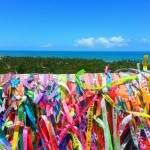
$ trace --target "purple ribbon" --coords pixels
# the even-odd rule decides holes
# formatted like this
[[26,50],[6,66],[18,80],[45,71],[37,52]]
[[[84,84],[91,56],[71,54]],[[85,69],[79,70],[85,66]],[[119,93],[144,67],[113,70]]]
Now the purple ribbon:
[[29,82],[33,81],[33,78],[26,78],[28,79],[24,79],[23,84],[24,86],[30,90],[31,90],[31,88]]

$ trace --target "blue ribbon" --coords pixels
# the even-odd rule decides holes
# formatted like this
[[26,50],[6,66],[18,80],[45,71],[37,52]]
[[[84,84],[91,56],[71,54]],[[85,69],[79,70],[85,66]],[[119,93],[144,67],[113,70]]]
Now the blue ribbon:
[[127,84],[128,94],[131,95],[132,95],[132,90],[129,84]]
[[4,119],[3,121],[0,117],[0,126],[1,128],[4,124]]
[[78,97],[82,96],[83,94],[83,92],[82,88],[78,85],[77,84],[76,91],[78,95]]
[[69,134],[65,135],[65,136],[59,145],[59,149],[62,150],[67,150],[66,147],[68,146],[66,146],[69,140],[73,138],[72,137],[70,134]]
[[15,88],[17,84],[18,85],[20,83],[20,79],[15,79],[17,80],[13,79],[12,78],[11,83],[12,88]]
[[28,116],[33,125],[34,125],[35,129],[37,129],[36,124],[35,118],[32,114],[30,110],[27,105],[25,105],[25,109]]
[[107,78],[106,83],[109,84],[112,82],[112,77],[110,72],[105,73],[107,74]]
[[4,146],[4,148],[11,150],[13,149],[11,147],[4,136],[4,134],[0,128],[0,145]]

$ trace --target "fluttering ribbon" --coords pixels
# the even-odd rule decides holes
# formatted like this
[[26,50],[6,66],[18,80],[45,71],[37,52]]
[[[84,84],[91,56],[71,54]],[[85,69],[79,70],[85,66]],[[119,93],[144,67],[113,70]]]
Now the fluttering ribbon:
[[75,74],[65,74],[61,75],[47,74],[26,74],[0,75],[0,149],[18,149],[57,150],[65,150],[69,149],[84,150],[89,150],[106,149],[110,150],[121,149],[121,150],[135,148],[144,150],[149,148],[150,144],[150,93],[150,73],[148,69],[148,56],[144,56],[143,70],[140,69],[138,64],[138,69],[129,69],[129,72],[124,73],[119,70],[115,73],[111,73],[107,65],[104,73],[86,73],[83,69]]

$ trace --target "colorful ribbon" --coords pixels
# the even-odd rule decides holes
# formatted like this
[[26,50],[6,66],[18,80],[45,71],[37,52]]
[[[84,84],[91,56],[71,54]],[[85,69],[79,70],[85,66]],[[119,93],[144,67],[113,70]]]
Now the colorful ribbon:
[[41,149],[56,150],[65,150],[69,149],[86,150],[104,149],[109,150],[122,149],[148,149],[150,144],[150,105],[150,85],[150,73],[147,69],[147,56],[145,56],[143,71],[138,68],[138,71],[122,73],[122,72],[110,73],[107,65],[104,73],[85,73],[84,69],[74,74],[65,74],[61,75],[47,74],[38,74],[30,75],[26,74],[22,75],[0,75],[0,145],[0,149],[22,149],[26,150],[31,149],[43,150]]

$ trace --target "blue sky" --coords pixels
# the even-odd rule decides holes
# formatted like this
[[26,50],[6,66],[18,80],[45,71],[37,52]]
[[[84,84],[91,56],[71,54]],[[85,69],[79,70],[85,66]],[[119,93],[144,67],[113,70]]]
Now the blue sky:
[[146,51],[150,51],[150,0],[0,0],[0,50],[117,50],[122,51],[127,50],[132,51],[130,50],[138,51],[142,50]]

